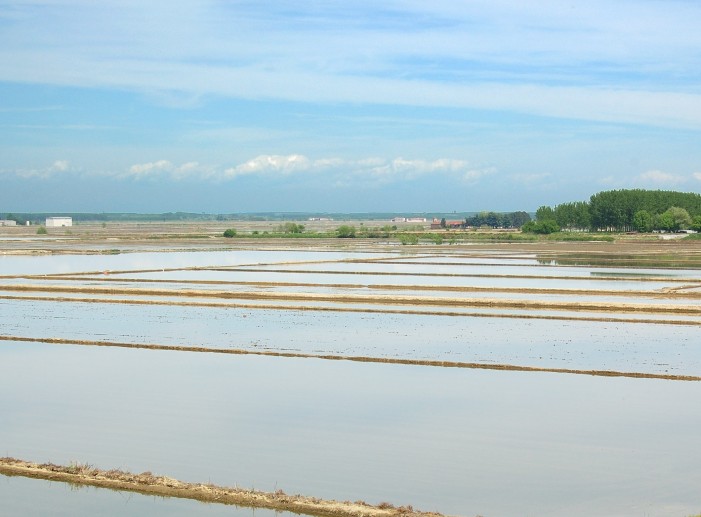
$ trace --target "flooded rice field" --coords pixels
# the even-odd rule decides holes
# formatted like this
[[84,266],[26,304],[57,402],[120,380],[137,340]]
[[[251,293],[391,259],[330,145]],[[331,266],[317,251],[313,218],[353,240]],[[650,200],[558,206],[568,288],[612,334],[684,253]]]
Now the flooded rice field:
[[[185,481],[291,493],[341,501],[387,502],[456,516],[537,515],[691,515],[701,511],[700,437],[701,363],[701,267],[694,262],[696,248],[653,254],[640,249],[622,252],[609,243],[581,254],[573,243],[564,251],[510,246],[389,247],[199,250],[95,254],[0,255],[0,437],[4,456],[66,465],[80,461],[103,468],[153,472]],[[251,509],[91,488],[72,490],[62,483],[0,475],[0,501],[15,514],[42,515],[41,509],[61,505],[77,514],[250,515]]]

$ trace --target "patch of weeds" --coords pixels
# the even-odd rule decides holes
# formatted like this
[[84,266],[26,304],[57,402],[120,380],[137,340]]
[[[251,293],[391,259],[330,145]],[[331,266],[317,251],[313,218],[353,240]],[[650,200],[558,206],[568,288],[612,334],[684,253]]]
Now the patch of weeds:
[[414,245],[418,244],[419,240],[418,236],[414,234],[400,234],[398,237],[401,244],[404,245]]

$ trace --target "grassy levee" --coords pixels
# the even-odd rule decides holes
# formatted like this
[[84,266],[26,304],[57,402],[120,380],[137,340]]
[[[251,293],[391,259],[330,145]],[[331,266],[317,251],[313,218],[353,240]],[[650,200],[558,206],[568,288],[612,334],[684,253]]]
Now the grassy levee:
[[387,503],[372,505],[361,501],[351,502],[341,502],[300,495],[289,495],[280,490],[270,492],[197,483],[188,483],[164,476],[156,476],[149,472],[138,474],[131,473],[120,470],[102,470],[86,464],[57,465],[50,463],[38,464],[8,457],[0,458],[0,474],[69,483],[158,496],[191,499],[209,503],[216,503],[274,510],[323,517],[442,517],[439,513],[414,510],[411,506],[397,506]]

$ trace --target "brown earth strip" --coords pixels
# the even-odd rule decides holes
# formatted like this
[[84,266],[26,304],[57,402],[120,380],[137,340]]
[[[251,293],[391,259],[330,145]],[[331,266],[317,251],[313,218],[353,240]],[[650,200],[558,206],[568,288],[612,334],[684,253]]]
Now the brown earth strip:
[[517,365],[443,361],[355,356],[348,356],[329,354],[307,354],[303,353],[237,349],[224,349],[204,347],[97,341],[54,338],[37,338],[0,335],[0,341],[9,341],[66,345],[109,347],[133,349],[221,354],[230,355],[247,355],[307,359],[314,359],[371,363],[396,364],[418,366],[523,372],[571,374],[607,377],[619,377],[681,381],[701,381],[701,376],[661,374],[638,372],[628,372],[608,370],[588,370],[523,366]]
[[134,305],[152,305],[192,307],[233,308],[240,309],[336,312],[379,314],[421,315],[432,316],[467,317],[503,318],[518,319],[535,319],[565,321],[585,321],[598,322],[701,326],[701,321],[641,318],[599,317],[529,314],[490,313],[462,311],[445,311],[410,309],[378,309],[359,307],[325,306],[293,305],[272,305],[230,302],[200,302],[192,300],[184,302],[161,300],[149,300],[106,298],[87,298],[43,296],[16,296],[0,295],[0,299],[86,303],[104,303]]
[[253,266],[233,266],[235,267],[186,268],[193,270],[203,270],[227,272],[285,273],[306,274],[351,275],[397,276],[464,278],[488,278],[511,279],[573,280],[580,280],[589,281],[596,280],[615,281],[666,282],[680,282],[689,283],[698,282],[698,278],[672,278],[665,276],[632,276],[628,275],[614,276],[584,276],[580,277],[566,276],[534,275],[490,274],[446,273],[393,272],[352,271],[285,269],[251,269]]
[[648,304],[632,303],[613,303],[586,301],[556,301],[512,299],[438,297],[399,295],[383,295],[303,293],[281,293],[256,291],[240,292],[219,290],[147,289],[116,287],[72,286],[50,286],[19,284],[0,285],[0,291],[27,292],[48,292],[102,295],[115,295],[212,298],[279,301],[298,301],[343,303],[430,306],[471,307],[513,309],[582,311],[701,315],[701,305]]
[[[695,269],[701,265],[701,261],[695,258],[679,258],[672,263],[662,264],[656,257],[646,258],[619,259],[604,257],[599,258],[600,263],[593,264],[589,262],[579,264],[565,262],[565,260],[578,260],[558,256],[551,259],[538,257],[538,260],[557,260],[556,264],[541,263],[519,264],[518,267],[539,267],[579,268],[596,266],[605,268],[607,261],[618,268],[638,268],[643,264],[645,268],[665,270],[686,268]],[[400,265],[455,266],[453,267],[476,266],[503,267],[514,267],[514,264],[502,263],[471,262],[419,261],[399,260],[382,260],[381,264]],[[340,262],[366,263],[378,263],[380,260],[357,259]],[[492,257],[498,260],[509,259],[506,257]],[[480,256],[470,258],[489,258]]]
[[[107,277],[90,278],[90,282],[110,283],[208,285],[247,286],[263,288],[296,287],[381,290],[412,291],[480,292],[489,292],[569,295],[582,296],[588,295],[597,296],[608,296],[662,298],[701,298],[701,291],[693,291],[701,288],[701,282],[693,285],[686,285],[675,287],[668,287],[658,291],[622,290],[606,290],[559,288],[506,287],[490,286],[414,285],[380,284],[309,283],[301,282],[228,281],[222,280],[176,280],[154,279],[117,278]],[[61,277],[54,280],[69,281],[85,281],[85,277]],[[33,279],[38,277],[21,277],[25,279]]]
[[322,517],[441,517],[439,513],[418,511],[409,506],[396,507],[388,503],[384,503],[374,506],[361,501],[353,502],[342,502],[299,495],[289,495],[280,490],[273,492],[267,492],[205,484],[184,482],[165,476],[156,476],[148,472],[135,474],[119,470],[101,470],[85,464],[75,464],[64,466],[50,463],[38,464],[12,458],[0,458],[0,474],[8,476],[18,476],[119,490],[137,492],[142,494],[191,499],[209,503],[216,503],[291,512]]

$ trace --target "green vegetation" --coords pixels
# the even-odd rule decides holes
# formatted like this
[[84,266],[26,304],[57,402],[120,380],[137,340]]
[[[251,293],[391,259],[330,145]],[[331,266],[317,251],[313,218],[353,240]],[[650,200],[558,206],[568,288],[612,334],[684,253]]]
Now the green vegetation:
[[589,202],[573,202],[560,204],[553,208],[545,206],[539,208],[536,213],[537,225],[525,225],[522,230],[538,233],[551,233],[535,231],[555,228],[551,223],[546,229],[541,226],[547,222],[551,221],[561,228],[573,231],[645,232],[660,231],[672,232],[690,229],[701,231],[701,194],[666,191],[652,191],[635,189],[602,192],[592,195]]
[[[466,217],[465,222],[466,226],[479,227],[504,228],[519,228],[531,220],[530,215],[523,211],[518,212],[507,213],[485,212],[481,212],[472,217]],[[444,218],[441,222],[441,226],[446,227]]]
[[560,231],[560,227],[557,222],[553,219],[548,219],[540,221],[530,221],[523,225],[520,229],[525,233],[531,233],[547,235],[555,233]]
[[39,235],[45,235],[48,233],[45,227],[44,226],[40,226],[37,230],[36,234],[37,233]]
[[286,222],[278,227],[278,232],[285,234],[300,234],[304,232],[304,225],[291,222]]
[[418,235],[411,233],[413,234],[406,233],[402,233],[398,235],[399,240],[402,245],[414,245],[418,244],[419,240],[419,239]]
[[237,234],[236,230],[232,228],[228,228],[230,229],[225,230],[223,234],[224,237],[227,238],[232,238],[236,236]]
[[[701,195],[693,193],[686,193],[667,191],[625,190],[603,192],[593,195],[589,203],[589,210],[592,228],[599,230],[618,231],[628,231],[636,229],[635,223],[643,223],[648,222],[644,213],[639,215],[637,221],[634,216],[640,212],[647,212],[652,218],[651,229],[671,231],[688,228],[692,223],[691,218],[701,215]],[[642,227],[649,228],[648,224]]]
[[337,237],[342,238],[355,238],[356,234],[356,228],[351,225],[342,225],[336,229]]

